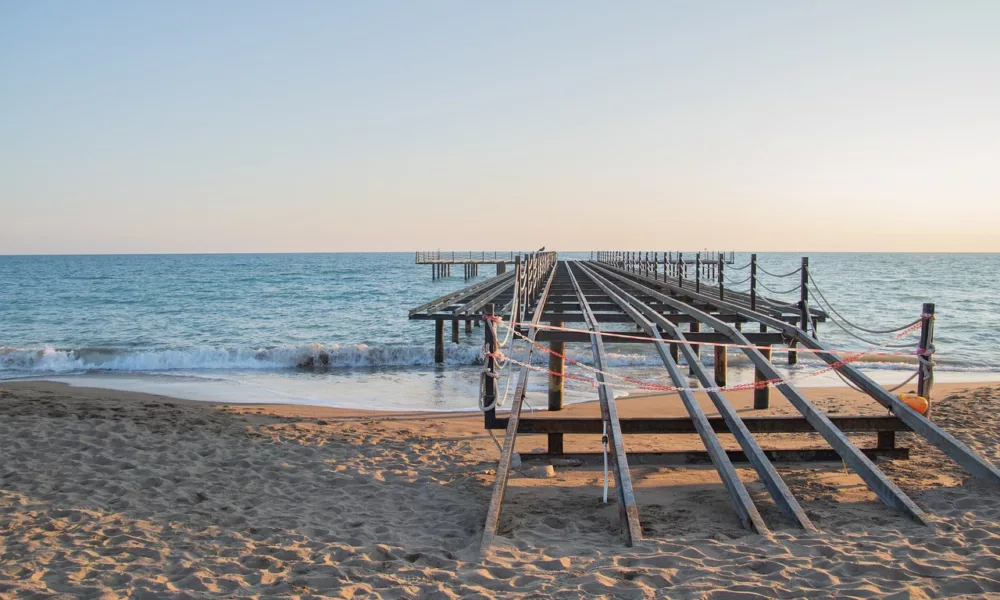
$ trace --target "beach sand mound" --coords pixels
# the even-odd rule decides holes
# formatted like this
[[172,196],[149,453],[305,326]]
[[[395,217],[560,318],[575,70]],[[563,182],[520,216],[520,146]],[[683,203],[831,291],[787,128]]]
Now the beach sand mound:
[[[600,503],[600,470],[557,466],[554,478],[512,478],[497,546],[490,560],[479,561],[478,549],[497,453],[475,417],[451,422],[441,417],[337,415],[320,419],[306,406],[238,410],[141,394],[74,388],[39,382],[0,385],[0,597],[78,598],[471,597],[762,598],[766,597],[871,598],[983,597],[1000,591],[1000,491],[969,478],[947,458],[905,433],[899,443],[912,446],[913,460],[880,465],[932,517],[934,528],[918,526],[876,501],[856,477],[836,465],[781,467],[782,474],[822,532],[806,535],[780,519],[750,470],[739,469],[774,532],[765,538],[742,530],[712,469],[635,468],[633,475],[646,542],[626,549],[614,531],[615,506]],[[935,420],[995,462],[1000,461],[1000,420],[993,416],[1000,392],[991,387],[953,394],[935,405]]]

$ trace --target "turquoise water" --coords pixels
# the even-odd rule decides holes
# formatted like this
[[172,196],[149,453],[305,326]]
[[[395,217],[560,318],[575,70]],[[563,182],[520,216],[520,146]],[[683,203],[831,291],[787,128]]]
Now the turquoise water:
[[[453,269],[457,276],[431,281],[429,267],[414,266],[412,253],[350,254],[0,256],[0,379],[42,377],[82,384],[144,390],[202,399],[308,403],[394,409],[460,409],[475,406],[482,328],[446,349],[447,366],[434,366],[431,323],[407,320],[408,309],[464,285],[460,266]],[[1000,376],[1000,285],[996,280],[1000,254],[811,254],[811,270],[826,296],[850,321],[877,329],[915,320],[924,301],[937,303],[936,339],[938,371],[943,378],[992,379]],[[638,346],[609,345],[612,366],[623,374],[665,383],[657,357],[643,353]],[[885,381],[902,380],[913,367],[890,357],[887,362],[864,362],[864,369]],[[820,326],[821,337],[835,348],[849,350],[869,347],[827,323]],[[798,254],[759,254],[760,264],[774,274],[798,268]],[[311,356],[329,354],[331,366],[318,370],[299,367]],[[797,276],[777,280],[762,274],[763,282],[780,291],[796,286]],[[573,384],[569,394],[574,400],[590,399],[594,392],[584,384]],[[803,376],[819,366],[815,361],[804,360],[791,372]],[[749,370],[731,357],[737,380],[749,378]],[[590,349],[579,346],[570,355],[588,362]],[[801,385],[836,383],[827,377],[801,381]],[[737,253],[734,268],[749,262],[749,255]],[[729,270],[733,281],[744,278],[746,271]],[[479,281],[493,274],[493,267],[482,267]],[[544,380],[536,377],[532,392],[540,394]],[[797,290],[785,296],[792,302],[798,297]],[[871,335],[879,343],[888,336]]]

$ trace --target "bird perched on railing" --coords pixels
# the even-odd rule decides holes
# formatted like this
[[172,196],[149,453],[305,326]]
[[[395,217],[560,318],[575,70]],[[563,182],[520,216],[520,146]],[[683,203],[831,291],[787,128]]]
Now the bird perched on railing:
[[536,252],[544,252],[545,250],[545,246],[543,246]]

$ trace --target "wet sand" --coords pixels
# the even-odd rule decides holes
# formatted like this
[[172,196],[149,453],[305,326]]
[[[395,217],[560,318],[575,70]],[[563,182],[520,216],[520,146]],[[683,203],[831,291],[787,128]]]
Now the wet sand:
[[[772,533],[764,537],[743,530],[714,469],[641,466],[631,469],[645,541],[626,549],[615,530],[616,505],[600,503],[602,471],[585,467],[557,467],[554,478],[511,477],[498,543],[491,558],[480,560],[478,548],[498,454],[477,413],[383,413],[289,405],[222,405],[42,382],[0,383],[0,597],[126,598],[415,597],[852,598],[984,597],[1000,593],[1000,490],[973,479],[942,454],[908,433],[899,435],[897,444],[912,448],[910,461],[880,462],[880,467],[930,516],[932,527],[920,526],[879,502],[858,477],[839,464],[779,465],[778,470],[821,532],[807,535],[779,514],[751,468],[737,468]],[[996,464],[1000,464],[1000,385],[948,384],[935,387],[934,420]],[[886,414],[885,409],[847,388],[809,388],[808,397],[832,414]],[[622,416],[682,416],[677,397],[649,396],[619,400]],[[627,450],[701,449],[696,436],[626,436]],[[758,435],[763,447],[824,446],[814,434]],[[567,436],[567,450],[599,450],[599,436]],[[521,436],[517,449],[524,454],[545,446],[544,436]],[[598,415],[596,403],[568,406],[567,416]],[[742,414],[751,414],[749,392],[729,395]],[[772,414],[793,414],[774,390]],[[856,435],[858,445],[871,445],[874,435]]]

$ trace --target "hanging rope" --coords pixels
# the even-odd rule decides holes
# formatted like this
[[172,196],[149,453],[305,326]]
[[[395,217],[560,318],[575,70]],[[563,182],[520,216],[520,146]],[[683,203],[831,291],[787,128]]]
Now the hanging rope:
[[723,281],[728,285],[736,286],[734,285],[740,285],[749,281],[752,277],[748,275],[745,279],[738,281],[733,282],[727,281],[726,282],[725,276],[723,273]]
[[788,290],[784,291],[778,291],[771,288],[758,279],[757,284],[761,287],[770,292],[777,295],[783,295],[788,294],[799,291],[802,288],[798,285]]
[[742,270],[747,268],[751,266],[753,262],[748,262],[747,264],[739,267],[726,266],[725,268],[727,271],[730,270]]
[[798,273],[803,269],[800,267],[788,273],[782,274],[776,274],[766,270],[758,262],[757,270],[765,274],[773,277],[780,278],[788,277],[794,275]]
[[880,330],[866,329],[851,322],[840,314],[831,304],[817,284],[810,273],[809,280],[812,285],[810,291],[814,290],[820,297],[813,296],[819,303],[822,298],[821,304],[825,303],[827,308],[841,319],[844,323],[861,331],[872,334],[884,334],[895,333],[911,326],[920,320],[920,319],[894,329]]

